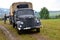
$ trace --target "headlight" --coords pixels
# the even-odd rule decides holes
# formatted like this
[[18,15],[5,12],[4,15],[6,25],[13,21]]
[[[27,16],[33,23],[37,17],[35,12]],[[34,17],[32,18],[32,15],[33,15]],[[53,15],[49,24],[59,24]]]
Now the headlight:
[[35,19],[37,23],[41,22],[37,19]]
[[20,24],[25,24],[22,22],[20,22]]
[[19,26],[22,27],[22,25]]
[[37,22],[38,23],[39,23],[38,19]]

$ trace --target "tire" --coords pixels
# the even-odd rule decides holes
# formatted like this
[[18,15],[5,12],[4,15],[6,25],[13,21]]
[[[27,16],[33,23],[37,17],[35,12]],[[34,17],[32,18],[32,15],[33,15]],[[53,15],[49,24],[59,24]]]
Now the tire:
[[40,32],[40,28],[38,28],[37,27],[36,32]]
[[20,33],[21,35],[21,31],[19,30],[17,30],[19,35]]
[[13,23],[13,28],[15,28],[15,23]]
[[17,33],[20,34],[21,34],[21,30],[17,30],[19,29],[16,27]]

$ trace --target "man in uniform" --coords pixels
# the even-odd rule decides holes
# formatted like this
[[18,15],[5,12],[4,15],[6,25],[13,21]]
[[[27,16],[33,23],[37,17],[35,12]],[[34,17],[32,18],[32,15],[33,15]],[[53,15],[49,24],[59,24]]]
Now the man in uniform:
[[6,19],[7,21],[6,13],[4,16],[4,24],[6,24]]

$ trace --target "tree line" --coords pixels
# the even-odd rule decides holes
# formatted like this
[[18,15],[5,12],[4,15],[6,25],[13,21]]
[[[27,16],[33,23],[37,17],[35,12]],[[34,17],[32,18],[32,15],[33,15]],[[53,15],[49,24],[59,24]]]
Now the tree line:
[[[49,14],[49,12],[47,8],[45,7],[41,8],[41,11],[39,13],[41,19],[50,19]],[[57,18],[55,19],[60,18],[60,15],[54,17]]]

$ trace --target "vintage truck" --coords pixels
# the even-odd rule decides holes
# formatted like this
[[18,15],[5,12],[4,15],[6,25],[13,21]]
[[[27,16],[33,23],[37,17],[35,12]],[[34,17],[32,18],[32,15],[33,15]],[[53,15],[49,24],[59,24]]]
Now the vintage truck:
[[19,32],[23,30],[31,30],[36,29],[36,32],[40,32],[40,26],[41,24],[40,19],[37,18],[34,13],[35,13],[32,6],[32,3],[28,2],[15,2],[17,3],[13,3],[11,6],[10,11],[10,18],[9,16],[10,20],[10,24],[12,24],[14,29],[15,27],[18,31]]

